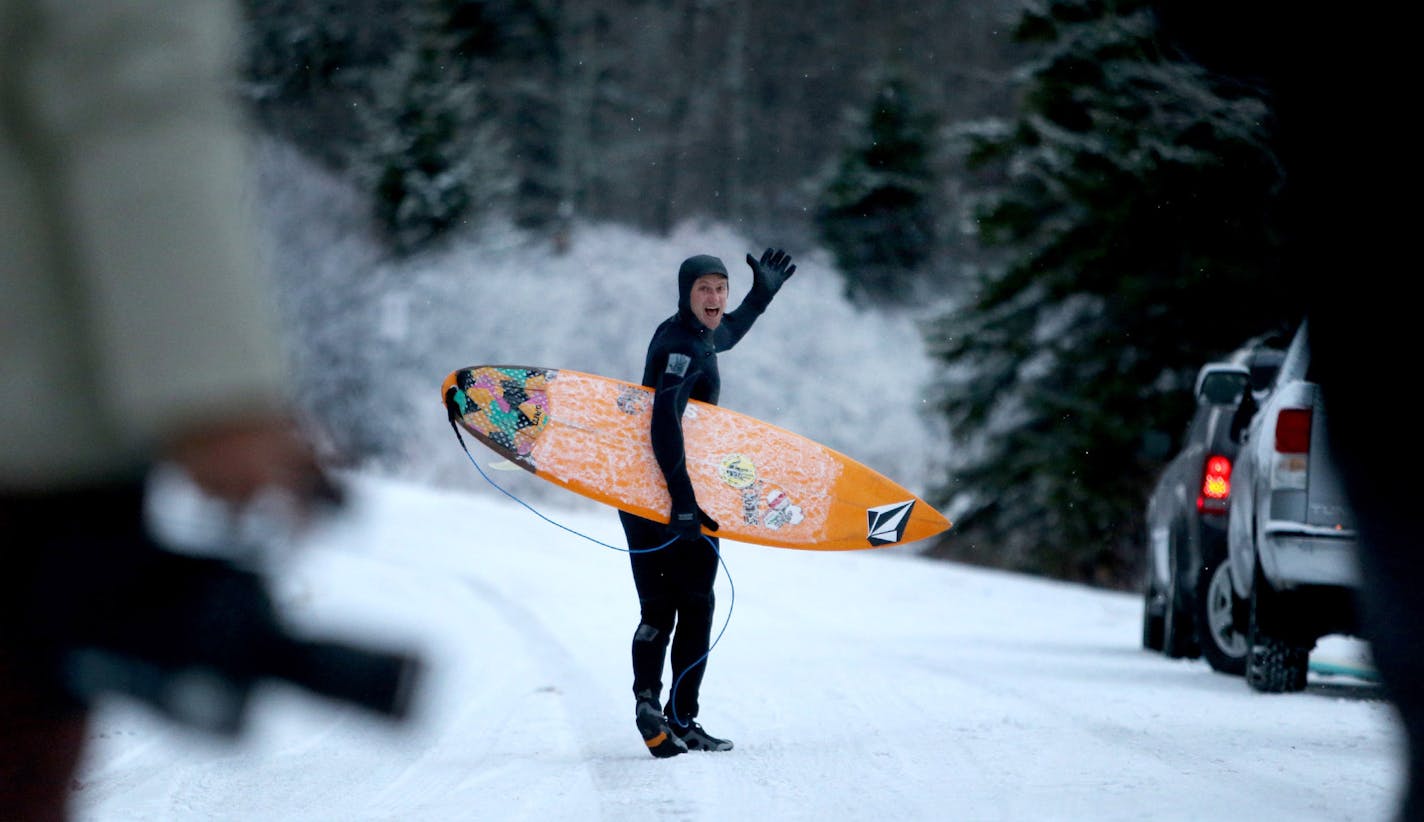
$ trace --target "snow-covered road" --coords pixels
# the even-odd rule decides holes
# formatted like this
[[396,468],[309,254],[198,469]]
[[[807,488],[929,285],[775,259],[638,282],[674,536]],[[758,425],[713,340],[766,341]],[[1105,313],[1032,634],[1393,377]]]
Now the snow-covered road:
[[[448,820],[733,819],[1204,820],[1384,820],[1391,813],[1402,772],[1396,717],[1375,686],[1361,679],[1317,677],[1304,694],[1265,696],[1198,663],[1172,661],[1139,650],[1140,598],[912,557],[903,551],[816,553],[725,543],[726,575],[719,577],[717,628],[735,606],[703,687],[703,725],[736,741],[736,751],[656,760],[647,755],[633,726],[628,651],[638,612],[625,556],[561,532],[505,499],[449,493],[370,478],[360,480],[350,514],[314,536],[285,570],[277,594],[285,613],[303,629],[419,649],[431,667],[413,721],[396,726],[280,686],[265,691],[240,744],[221,743],[167,724],[137,707],[114,703],[100,712],[74,802],[80,820]],[[564,524],[615,545],[622,539],[613,513],[577,507],[546,512]]]

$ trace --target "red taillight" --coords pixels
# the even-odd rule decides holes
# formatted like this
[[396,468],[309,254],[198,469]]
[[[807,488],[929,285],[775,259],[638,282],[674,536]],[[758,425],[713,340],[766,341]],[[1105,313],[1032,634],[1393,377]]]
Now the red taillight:
[[1308,409],[1284,409],[1279,412],[1275,434],[1275,450],[1279,453],[1301,454],[1309,452],[1312,411]]
[[1207,458],[1200,493],[1197,502],[1198,511],[1205,513],[1222,513],[1226,512],[1230,494],[1230,479],[1232,464],[1228,458],[1218,455],[1213,455]]

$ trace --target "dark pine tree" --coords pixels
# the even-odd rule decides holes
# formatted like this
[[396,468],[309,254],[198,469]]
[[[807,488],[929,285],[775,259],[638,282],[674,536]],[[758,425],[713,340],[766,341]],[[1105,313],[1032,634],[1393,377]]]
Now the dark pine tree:
[[935,195],[939,188],[932,156],[936,120],[924,110],[907,78],[891,73],[881,81],[867,111],[859,119],[852,142],[822,194],[814,217],[821,241],[831,250],[845,278],[845,293],[853,299],[885,304],[907,302],[915,297],[914,286],[937,245]]
[[1001,253],[962,306],[928,326],[929,345],[945,366],[939,401],[961,446],[953,475],[937,496],[956,516],[957,527],[938,549],[947,555],[1061,577],[1122,585],[1133,580],[1140,562],[1145,499],[1163,457],[1143,448],[1149,432],[1180,433],[1190,411],[1194,370],[1253,335],[1299,320],[1300,303],[1276,268],[1275,198],[1282,179],[1272,147],[1270,106],[1260,91],[1211,74],[1158,45],[1156,19],[1143,3],[1106,0],[1055,0],[1030,4],[1014,35],[1035,49],[1016,120],[966,128],[960,145],[977,178],[975,220],[979,241]]
[[407,42],[372,81],[372,99],[365,116],[367,139],[358,147],[351,165],[372,193],[375,214],[396,252],[404,254],[416,252],[500,202],[514,184],[506,164],[503,144],[477,75],[459,49],[459,37],[450,30],[451,6],[444,0],[424,0],[412,13],[413,28]]

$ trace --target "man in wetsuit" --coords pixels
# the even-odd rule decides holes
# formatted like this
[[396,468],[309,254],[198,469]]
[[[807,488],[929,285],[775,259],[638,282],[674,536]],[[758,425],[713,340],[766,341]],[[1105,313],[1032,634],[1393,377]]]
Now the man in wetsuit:
[[[794,270],[789,254],[768,248],[759,259],[746,255],[753,274],[753,287],[736,311],[726,312],[729,278],[721,259],[703,254],[686,259],[679,269],[679,302],[677,314],[661,323],[649,344],[642,383],[654,390],[651,430],[652,446],[672,499],[667,525],[620,512],[642,614],[632,645],[637,726],[653,756],[670,757],[689,750],[730,751],[733,742],[711,736],[695,720],[699,712],[698,696],[710,640],[714,603],[713,586],[719,559],[717,538],[704,535],[703,528],[715,533],[719,525],[699,507],[686,464],[681,418],[690,398],[716,405],[721,387],[716,354],[731,348],[744,336]],[[664,659],[670,643],[673,683],[666,711],[660,703]]]

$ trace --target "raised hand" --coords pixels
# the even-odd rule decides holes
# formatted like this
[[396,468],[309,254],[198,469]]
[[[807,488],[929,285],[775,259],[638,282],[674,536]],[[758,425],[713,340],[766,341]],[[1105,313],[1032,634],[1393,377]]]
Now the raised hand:
[[753,287],[770,297],[775,295],[780,288],[795,272],[796,268],[790,255],[779,249],[766,248],[759,260],[748,254],[746,260],[753,272],[754,280]]

